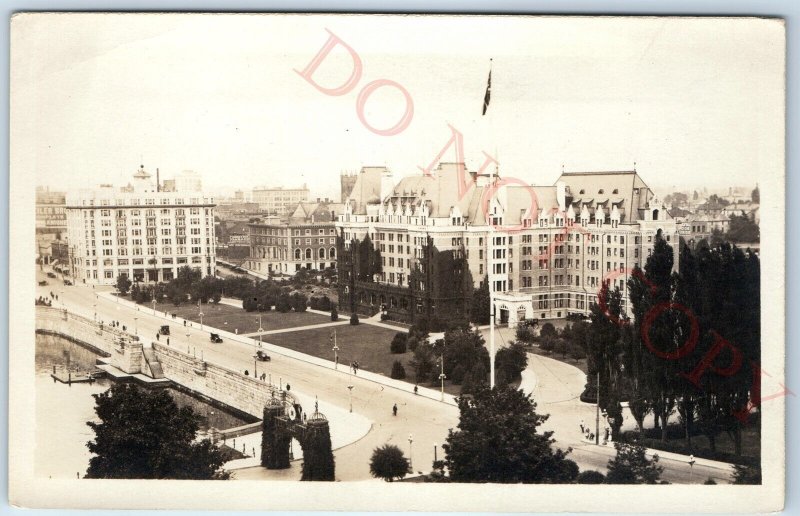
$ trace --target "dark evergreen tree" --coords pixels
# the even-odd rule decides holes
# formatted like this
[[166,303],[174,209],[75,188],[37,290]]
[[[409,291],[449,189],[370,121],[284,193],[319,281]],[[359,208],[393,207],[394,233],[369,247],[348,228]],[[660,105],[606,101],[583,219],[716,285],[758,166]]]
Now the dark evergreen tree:
[[388,482],[392,482],[396,479],[404,478],[411,470],[410,462],[404,455],[400,448],[391,444],[386,444],[374,450],[370,462],[370,472],[373,477],[382,479]]
[[608,462],[608,472],[606,476],[606,483],[611,484],[657,484],[664,467],[658,465],[658,456],[648,460],[645,453],[645,448],[639,445],[616,442],[615,447],[617,451],[616,457]]
[[458,401],[460,417],[457,431],[450,430],[444,447],[446,463],[452,481],[461,482],[530,483],[555,483],[565,481],[565,472],[571,475],[572,468],[564,464],[568,452],[553,447],[552,432],[541,432],[539,428],[549,416],[536,414],[536,405],[529,395],[513,388],[497,388],[492,390],[484,389],[476,390],[471,397],[460,397]]
[[96,401],[95,411],[100,422],[91,421],[86,424],[95,432],[95,439],[87,443],[88,450],[95,455],[90,460],[86,478],[127,479],[225,479],[230,476],[221,469],[224,459],[221,451],[206,440],[195,444],[195,435],[199,427],[199,417],[188,407],[179,408],[165,390],[146,391],[132,384],[120,383],[113,386],[105,392],[93,395]]
[[335,481],[335,464],[331,442],[329,424],[326,419],[319,417],[313,417],[306,422],[307,429],[301,444],[303,449],[303,460],[301,481]]
[[491,307],[488,279],[484,279],[480,284],[478,288],[474,290],[471,307],[470,322],[480,325],[485,325],[489,324]]

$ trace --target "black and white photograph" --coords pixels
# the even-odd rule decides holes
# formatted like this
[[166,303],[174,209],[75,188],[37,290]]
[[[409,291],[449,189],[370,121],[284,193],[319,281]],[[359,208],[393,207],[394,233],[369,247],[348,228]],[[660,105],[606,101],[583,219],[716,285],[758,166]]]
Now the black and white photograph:
[[770,512],[784,504],[786,400],[796,396],[785,379],[785,25],[779,17],[613,17],[446,15],[21,12],[10,19],[9,495],[11,504],[28,508],[558,512]]

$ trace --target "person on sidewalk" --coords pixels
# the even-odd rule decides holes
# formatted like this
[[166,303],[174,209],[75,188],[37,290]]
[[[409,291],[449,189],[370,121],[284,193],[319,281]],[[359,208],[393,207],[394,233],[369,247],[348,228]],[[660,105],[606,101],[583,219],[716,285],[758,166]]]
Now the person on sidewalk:
[[156,334],[157,338],[157,341],[160,341],[160,334],[158,333]]
[[585,420],[581,419],[580,424],[581,433],[585,433],[585,428],[584,421]]
[[418,393],[418,387],[419,386],[415,385],[413,391],[416,396]]
[[392,410],[393,412],[393,416],[396,416],[397,414],[398,408],[396,404],[397,403],[395,403]]

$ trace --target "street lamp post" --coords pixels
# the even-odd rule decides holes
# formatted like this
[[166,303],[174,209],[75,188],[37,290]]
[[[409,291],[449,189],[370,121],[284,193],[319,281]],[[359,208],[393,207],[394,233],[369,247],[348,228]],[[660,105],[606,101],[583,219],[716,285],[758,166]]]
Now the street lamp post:
[[596,427],[595,440],[595,444],[599,444],[599,431],[600,409],[599,403],[600,399],[600,372],[598,366],[597,379],[596,406]]
[[413,474],[413,438],[412,434],[409,434],[408,440],[409,444],[409,466]]
[[204,315],[202,311],[200,311],[198,315],[199,315],[201,327],[201,333],[203,330],[203,317]]
[[93,304],[94,312],[94,322],[97,322],[97,304],[95,303]]
[[187,339],[187,353],[191,352],[190,351],[190,333],[187,331],[185,335],[186,335]]
[[438,459],[437,454],[437,443],[434,442],[433,446],[434,448],[434,462],[437,462]]
[[135,335],[138,335],[138,317],[136,317],[134,318],[135,324]]
[[352,412],[352,391],[354,387],[354,385],[350,384],[347,387],[349,391],[349,410],[351,414]]
[[439,377],[441,384],[441,401],[444,401],[444,381],[446,377],[443,370],[443,366],[444,358],[443,353],[440,360],[441,368],[441,372],[439,376]]
[[690,454],[689,460],[688,463],[690,466],[690,483],[692,483],[693,479],[693,466],[696,461],[695,460],[693,454]]
[[335,330],[334,329],[333,336],[333,341],[334,343],[332,349],[334,353],[334,356],[335,370],[338,370],[338,352],[340,348],[338,347]]
[[155,307],[156,303],[156,300],[154,296],[152,300],[153,310],[153,315],[157,314],[156,313]]
[[262,346],[262,337],[261,333],[263,332],[262,321],[262,314],[259,314],[259,326],[258,330],[259,336],[258,334],[259,339],[258,346],[260,349]]

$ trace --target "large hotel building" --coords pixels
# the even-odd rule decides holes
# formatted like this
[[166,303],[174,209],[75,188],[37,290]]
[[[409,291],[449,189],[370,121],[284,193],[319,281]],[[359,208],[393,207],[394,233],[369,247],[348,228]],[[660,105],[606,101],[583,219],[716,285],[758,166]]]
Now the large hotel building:
[[[676,223],[636,171],[602,172],[563,172],[553,186],[526,186],[515,180],[490,184],[490,179],[465,171],[463,165],[443,162],[431,175],[418,175],[395,182],[390,171],[382,166],[361,169],[336,225],[342,237],[339,288],[340,305],[345,309],[353,304],[358,312],[372,314],[383,308],[392,319],[412,320],[417,312],[434,313],[426,304],[442,303],[448,300],[426,298],[425,291],[431,288],[426,248],[452,252],[455,258],[463,257],[474,287],[489,278],[499,322],[515,325],[519,320],[561,318],[571,313],[587,314],[605,280],[622,289],[624,309],[628,311],[626,282],[635,266],[643,266],[659,233],[673,248],[677,267],[678,235]],[[349,277],[353,268],[347,260],[352,242],[368,238],[380,253],[381,269],[370,282]],[[418,271],[421,281],[411,280],[412,269]]]
[[133,281],[145,282],[168,281],[176,277],[179,268],[189,266],[201,272],[202,277],[215,274],[214,217],[214,199],[196,191],[163,191],[142,166],[134,175],[132,185],[124,190],[105,187],[68,194],[66,202],[67,228],[71,255],[70,264],[74,278],[81,282],[110,285],[115,284],[119,276],[125,275]]

